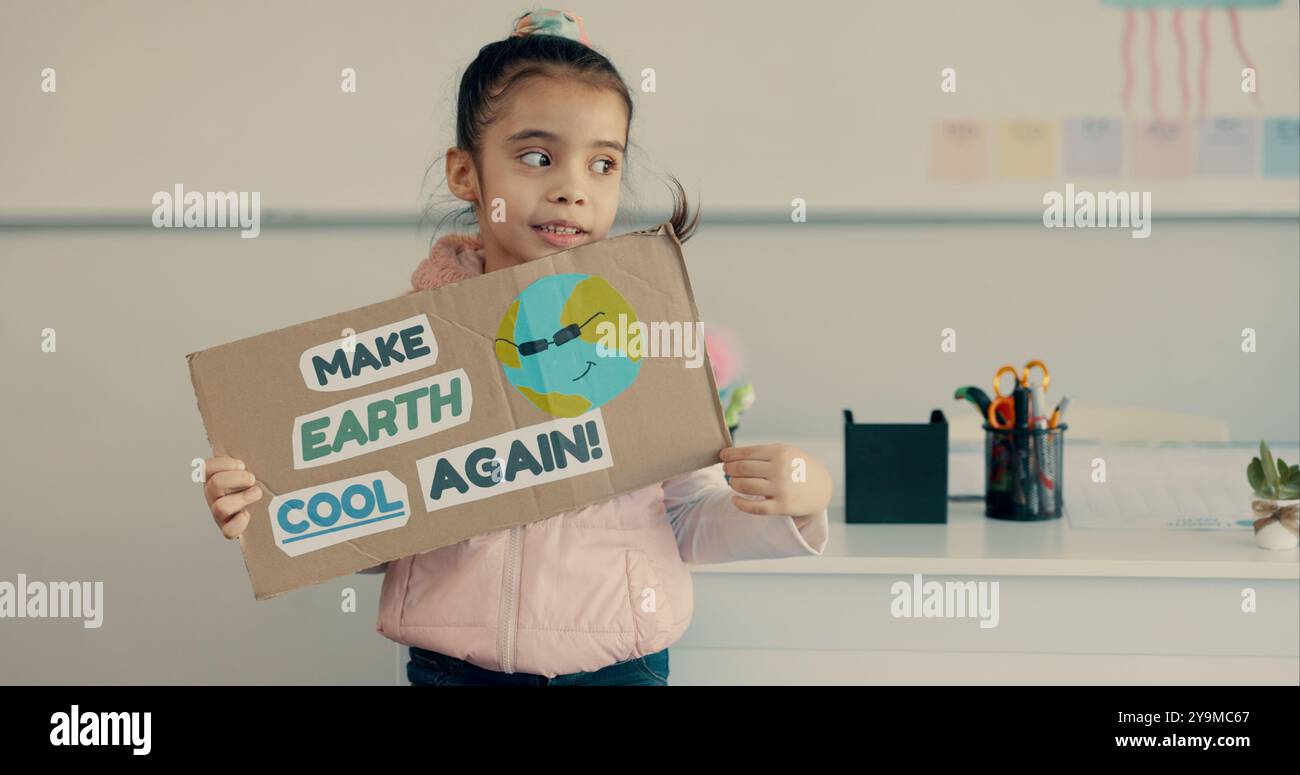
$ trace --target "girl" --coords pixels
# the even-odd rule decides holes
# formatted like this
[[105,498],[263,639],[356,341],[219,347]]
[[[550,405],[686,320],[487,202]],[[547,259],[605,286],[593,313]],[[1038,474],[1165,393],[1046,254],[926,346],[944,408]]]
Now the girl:
[[[384,574],[376,631],[412,649],[406,673],[413,684],[667,684],[667,647],[684,634],[694,610],[689,564],[822,553],[826,543],[830,476],[819,462],[788,444],[724,448],[718,464],[551,518],[490,533],[371,569]],[[570,247],[606,238],[616,217],[632,113],[631,93],[610,61],[589,47],[579,16],[548,8],[519,16],[513,35],[483,47],[462,78],[459,90],[456,145],[445,154],[448,189],[469,206],[480,233],[444,235],[414,271],[410,293],[521,264]],[[220,457],[207,460],[205,494],[212,514],[226,539],[239,537],[250,522],[249,505],[263,497],[254,474],[236,459]],[[688,223],[686,196],[676,179],[672,223],[681,241],[690,238],[699,216]],[[807,476],[794,481],[792,464],[802,457]]]

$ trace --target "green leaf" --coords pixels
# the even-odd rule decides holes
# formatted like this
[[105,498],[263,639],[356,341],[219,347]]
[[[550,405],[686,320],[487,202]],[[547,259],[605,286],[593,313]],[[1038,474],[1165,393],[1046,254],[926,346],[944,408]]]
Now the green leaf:
[[1289,467],[1285,473],[1281,475],[1280,479],[1282,484],[1295,483],[1300,484],[1300,465],[1294,465]]
[[1286,477],[1289,470],[1289,467],[1284,460],[1279,457],[1276,461],[1277,470],[1279,476],[1279,480],[1285,480]]
[[1260,444],[1263,472],[1271,490],[1275,492],[1280,484],[1275,463],[1270,450],[1262,440]]
[[1295,484],[1285,485],[1279,491],[1278,499],[1283,500],[1291,500],[1300,499],[1300,483]]
[[1264,494],[1265,480],[1260,459],[1258,458],[1253,458],[1247,469],[1248,480],[1255,493]]

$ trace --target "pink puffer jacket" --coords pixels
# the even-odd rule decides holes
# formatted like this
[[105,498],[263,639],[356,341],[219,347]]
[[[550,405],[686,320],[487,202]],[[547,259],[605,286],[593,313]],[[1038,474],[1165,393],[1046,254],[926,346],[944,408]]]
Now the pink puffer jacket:
[[[825,510],[799,528],[791,516],[754,516],[736,509],[720,463],[547,519],[478,536],[453,545],[387,563],[376,630],[394,641],[448,654],[490,670],[546,675],[590,671],[667,648],[686,631],[693,613],[692,579],[686,565],[823,553],[829,531]],[[452,234],[442,237],[412,275],[413,293],[483,273],[482,241],[476,235]]]

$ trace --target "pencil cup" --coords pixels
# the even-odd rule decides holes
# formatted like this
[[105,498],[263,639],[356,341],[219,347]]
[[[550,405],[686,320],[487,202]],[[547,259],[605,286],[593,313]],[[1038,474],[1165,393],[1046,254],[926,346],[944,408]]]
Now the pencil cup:
[[1069,427],[1064,423],[1055,428],[1039,429],[1028,428],[996,429],[985,423],[985,452],[986,516],[990,517],[1025,521],[1046,520],[1060,517],[1063,512],[1063,473],[1064,431]]

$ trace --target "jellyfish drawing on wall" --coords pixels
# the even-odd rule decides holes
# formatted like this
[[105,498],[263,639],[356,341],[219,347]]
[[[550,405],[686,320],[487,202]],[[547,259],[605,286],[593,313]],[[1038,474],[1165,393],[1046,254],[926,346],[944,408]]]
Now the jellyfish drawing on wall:
[[[1122,46],[1124,76],[1123,101],[1125,111],[1130,113],[1134,80],[1133,53],[1138,11],[1144,11],[1147,18],[1147,55],[1150,97],[1152,113],[1157,122],[1161,121],[1160,100],[1161,78],[1157,57],[1159,11],[1170,10],[1170,22],[1177,53],[1181,114],[1187,116],[1191,99],[1187,63],[1187,43],[1183,25],[1183,10],[1199,10],[1200,59],[1199,63],[1196,112],[1198,117],[1203,117],[1207,108],[1207,76],[1211,58],[1210,27],[1212,13],[1217,9],[1225,9],[1236,52],[1246,67],[1256,69],[1246,50],[1240,28],[1238,9],[1242,7],[1261,7],[1278,5],[1281,0],[1101,0],[1103,5],[1120,8],[1125,12]],[[1251,95],[1258,102],[1258,90]]]

